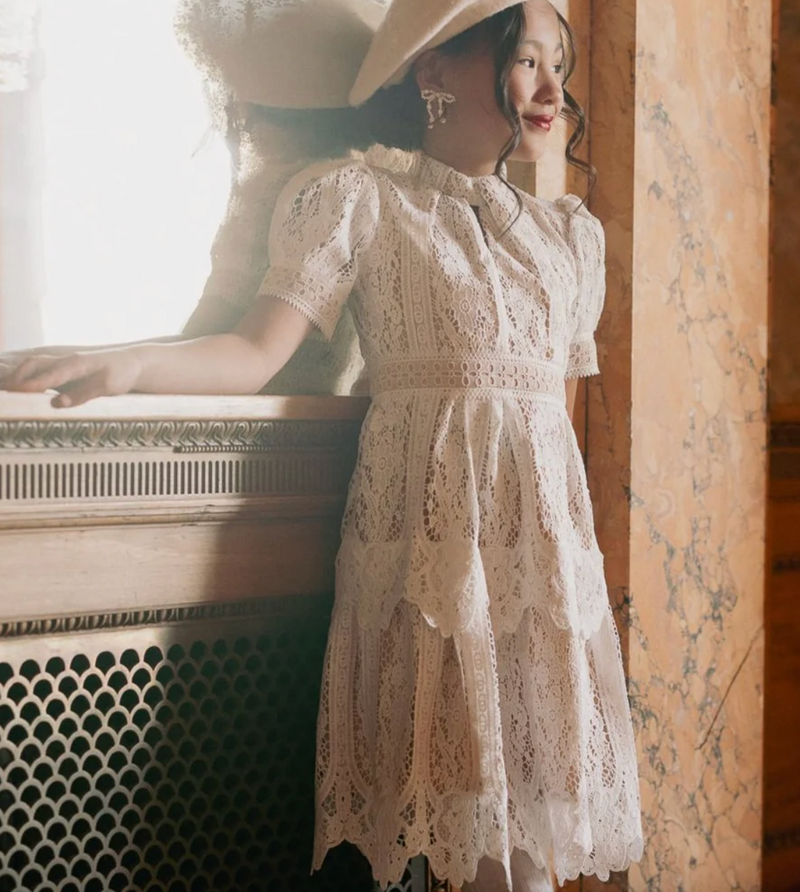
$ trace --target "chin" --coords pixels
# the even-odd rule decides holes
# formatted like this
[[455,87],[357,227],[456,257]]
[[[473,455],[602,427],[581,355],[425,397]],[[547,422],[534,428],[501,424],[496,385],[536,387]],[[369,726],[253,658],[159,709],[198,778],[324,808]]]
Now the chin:
[[538,146],[527,145],[523,142],[511,155],[509,160],[520,163],[535,163],[541,160],[545,153],[544,147]]

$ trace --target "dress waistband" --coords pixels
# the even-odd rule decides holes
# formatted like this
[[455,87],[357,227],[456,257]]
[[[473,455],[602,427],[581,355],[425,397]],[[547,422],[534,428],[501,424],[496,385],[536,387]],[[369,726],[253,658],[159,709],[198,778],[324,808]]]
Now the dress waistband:
[[424,389],[459,390],[476,390],[495,389],[520,391],[552,397],[563,401],[565,397],[564,369],[550,364],[494,358],[454,358],[450,359],[413,359],[381,363],[369,376],[372,395],[393,391]]

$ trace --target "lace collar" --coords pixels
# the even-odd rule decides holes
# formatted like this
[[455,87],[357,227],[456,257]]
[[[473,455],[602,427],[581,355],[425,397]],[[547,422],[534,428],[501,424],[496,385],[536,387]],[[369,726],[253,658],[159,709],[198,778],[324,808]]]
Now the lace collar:
[[[514,189],[510,188],[501,178],[494,174],[474,177],[468,176],[421,151],[416,153],[410,171],[418,180],[451,197],[462,200],[475,207],[490,209],[498,219],[499,225],[504,226],[517,215],[519,207]],[[508,174],[505,164],[502,169],[503,179]]]

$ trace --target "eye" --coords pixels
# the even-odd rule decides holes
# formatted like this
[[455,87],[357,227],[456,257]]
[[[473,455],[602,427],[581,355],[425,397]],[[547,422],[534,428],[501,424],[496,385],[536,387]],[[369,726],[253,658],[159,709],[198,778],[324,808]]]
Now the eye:
[[556,65],[554,65],[552,69],[555,74],[559,75],[563,75],[565,72],[565,66],[563,62]]
[[520,64],[532,69],[535,67],[536,63],[534,59],[530,57],[526,57],[518,60],[518,64]]

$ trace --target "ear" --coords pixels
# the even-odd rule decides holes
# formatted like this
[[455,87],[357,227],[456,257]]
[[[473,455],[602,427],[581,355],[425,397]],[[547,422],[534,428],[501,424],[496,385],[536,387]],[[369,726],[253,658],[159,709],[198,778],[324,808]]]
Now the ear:
[[446,91],[446,63],[444,57],[434,49],[424,52],[417,60],[414,66],[414,71],[416,82],[420,90],[429,90]]

